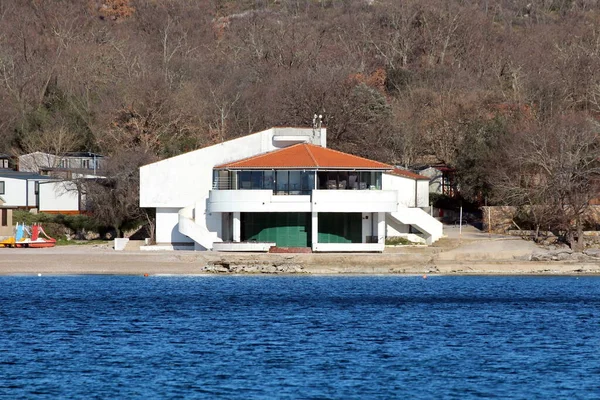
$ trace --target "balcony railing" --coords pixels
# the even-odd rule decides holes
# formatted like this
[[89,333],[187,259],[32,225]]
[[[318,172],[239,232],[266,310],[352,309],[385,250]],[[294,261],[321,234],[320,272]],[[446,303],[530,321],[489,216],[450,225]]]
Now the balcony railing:
[[214,177],[212,189],[215,190],[233,190],[237,189],[237,188],[235,184],[235,180],[231,177],[224,178],[222,177],[216,177],[215,179]]

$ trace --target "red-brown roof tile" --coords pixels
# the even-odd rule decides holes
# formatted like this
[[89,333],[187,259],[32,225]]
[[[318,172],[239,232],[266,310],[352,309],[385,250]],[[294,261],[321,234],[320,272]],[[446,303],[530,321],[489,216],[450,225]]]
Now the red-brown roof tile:
[[390,170],[394,168],[390,165],[311,144],[301,143],[289,147],[226,164],[214,167],[218,169],[296,169],[302,168],[315,169],[367,169]]
[[394,175],[420,180],[428,180],[431,178],[418,174],[414,173],[410,171],[398,168],[394,168],[390,173]]

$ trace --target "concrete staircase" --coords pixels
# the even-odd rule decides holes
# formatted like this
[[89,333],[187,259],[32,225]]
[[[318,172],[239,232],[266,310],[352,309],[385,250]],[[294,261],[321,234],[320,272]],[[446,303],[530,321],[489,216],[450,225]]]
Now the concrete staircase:
[[432,244],[443,236],[443,224],[431,216],[420,208],[403,208],[396,212],[386,214],[387,223],[397,223],[406,225],[410,225],[422,232],[428,245]]
[[214,232],[210,232],[207,227],[196,223],[194,216],[195,209],[195,205],[192,205],[179,210],[179,232],[191,238],[197,244],[208,250],[212,250],[214,242],[222,242],[222,239],[217,236]]

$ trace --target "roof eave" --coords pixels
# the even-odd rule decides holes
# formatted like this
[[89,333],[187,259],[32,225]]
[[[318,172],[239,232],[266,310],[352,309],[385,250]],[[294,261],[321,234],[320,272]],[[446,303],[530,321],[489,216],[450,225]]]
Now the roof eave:
[[355,171],[382,171],[382,172],[391,170],[393,168],[389,168],[359,167],[320,167],[308,166],[304,167],[300,166],[288,167],[275,167],[271,166],[251,167],[220,166],[212,168],[215,170],[244,171],[242,170],[319,170],[323,171],[334,170],[338,171],[342,170]]

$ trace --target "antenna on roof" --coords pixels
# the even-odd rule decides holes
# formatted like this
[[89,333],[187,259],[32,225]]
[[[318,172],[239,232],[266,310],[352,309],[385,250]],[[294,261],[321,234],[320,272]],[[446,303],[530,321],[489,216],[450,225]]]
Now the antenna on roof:
[[313,141],[315,140],[317,131],[318,129],[319,137],[319,142],[321,139],[321,134],[322,120],[323,116],[321,114],[317,115],[316,112],[313,116]]

